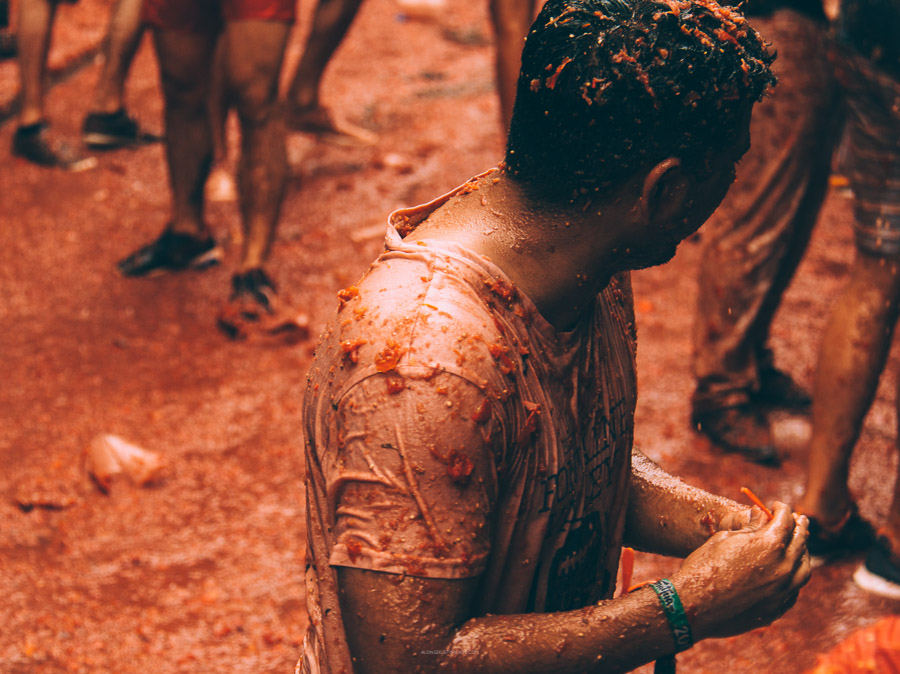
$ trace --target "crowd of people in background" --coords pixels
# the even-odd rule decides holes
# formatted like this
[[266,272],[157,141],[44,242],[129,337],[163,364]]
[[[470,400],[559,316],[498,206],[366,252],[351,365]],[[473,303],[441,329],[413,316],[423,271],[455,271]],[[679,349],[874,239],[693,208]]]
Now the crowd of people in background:
[[[693,356],[692,425],[718,448],[776,468],[781,457],[767,414],[774,409],[812,415],[806,489],[793,510],[780,504],[772,521],[705,493],[703,510],[715,511],[719,542],[740,529],[754,532],[761,562],[791,572],[755,589],[778,599],[778,607],[728,595],[760,620],[770,621],[788,607],[808,575],[804,550],[823,560],[866,551],[854,580],[868,591],[900,600],[900,480],[886,521],[878,530],[861,516],[848,486],[850,460],[887,359],[900,309],[900,12],[896,0],[748,0],[739,10],[710,0],[550,0],[543,10],[532,0],[491,0],[500,124],[511,133],[505,163],[427,209],[395,214],[398,236],[385,244],[392,257],[420,259],[422,242],[435,243],[435,264],[461,285],[484,281],[488,298],[464,298],[476,316],[485,302],[511,332],[495,335],[521,390],[544,391],[548,409],[566,409],[568,396],[539,377],[557,366],[526,345],[550,338],[565,361],[560,335],[576,328],[587,305],[596,326],[616,326],[607,344],[593,344],[594,332],[578,337],[593,356],[615,364],[608,377],[598,361],[583,362],[584,401],[615,380],[619,398],[603,402],[622,412],[632,404],[629,270],[666,261],[657,236],[674,246],[712,215],[703,229]],[[58,0],[18,0],[15,22],[10,20],[10,0],[0,0],[0,57],[19,60],[20,102],[11,156],[51,169],[81,171],[97,165],[90,152],[164,143],[171,193],[170,217],[157,238],[119,260],[118,273],[130,278],[214,265],[224,256],[205,218],[206,184],[225,144],[224,121],[233,108],[241,135],[236,189],[243,230],[241,255],[217,324],[230,339],[290,329],[294,308],[283,305],[266,267],[276,236],[287,176],[286,130],[372,143],[376,137],[321,104],[322,75],[350,28],[363,0],[319,0],[304,51],[284,95],[279,91],[285,52],[296,16],[295,0],[250,1],[117,0],[111,11],[100,72],[78,144],[57,139],[45,111],[47,61]],[[458,550],[459,569],[437,554],[411,571],[402,545],[390,553],[368,545],[378,533],[340,519],[329,484],[344,474],[323,455],[361,431],[343,407],[317,404],[309,413],[310,518],[310,611],[322,611],[311,624],[301,671],[327,671],[357,657],[372,664],[383,651],[402,669],[407,655],[384,644],[386,628],[407,639],[400,625],[379,625],[380,637],[349,617],[354,610],[382,611],[371,592],[389,593],[413,611],[430,611],[417,597],[428,591],[463,601],[448,581],[504,573],[481,559],[497,540]],[[723,132],[732,144],[716,153],[688,132],[682,146],[659,150],[646,127],[606,158],[560,156],[585,142],[602,145],[587,129],[618,124],[614,114],[649,115],[664,105],[663,82],[642,79],[638,71],[664,63],[682,36],[664,34],[669,12],[691,33],[718,22],[714,52],[740,48],[730,100],[715,88],[731,116]],[[806,250],[828,190],[835,150],[843,141],[842,166],[854,195],[856,258],[824,331],[813,392],[807,391],[776,365],[768,337],[773,318]],[[412,407],[379,413],[398,420],[417,405],[432,405],[423,389],[435,385],[394,341],[332,328],[323,341],[319,374],[346,366],[353,379],[342,392],[341,405],[363,410],[376,384],[385,386],[385,410],[409,397]],[[536,399],[492,398],[470,375],[444,373],[446,387],[459,393],[477,427],[453,430],[470,441],[485,439],[485,452],[528,466],[531,459],[506,455],[513,450],[546,451],[553,462],[572,459],[553,452],[566,438],[597,432],[596,426],[542,429],[535,416]],[[603,271],[583,276],[575,289],[543,272],[549,261],[506,258],[500,234],[485,240],[453,223],[461,212],[475,221],[485,200],[496,200],[496,231],[513,231],[517,219],[540,221],[562,213],[581,241],[538,228],[580,275],[580,263]],[[623,25],[610,18],[624,11],[659,41],[657,58],[629,70],[635,43],[604,56],[617,66],[578,83],[567,79],[584,66],[581,51],[553,61],[569,47],[553,27],[583,14],[585,36],[610,38]],[[403,509],[420,513],[422,530],[409,535],[423,546],[440,540],[408,474],[401,427],[370,410],[383,456],[357,465],[361,482],[407,491]],[[569,600],[554,605],[543,570],[513,579],[506,596],[484,601],[484,613],[531,613],[526,629],[536,630],[544,616],[563,615],[609,599],[609,577],[585,594],[560,585]],[[152,35],[164,98],[164,134],[148,131],[127,111],[125,91],[129,70],[145,32]],[[644,531],[648,515],[623,510],[579,538],[582,548],[607,531],[597,550],[618,552],[623,532],[641,544],[675,554],[716,555],[696,530],[658,539]],[[670,478],[632,452],[625,417],[606,437],[619,478],[605,473],[612,487],[629,478],[673,509],[694,507]],[[444,646],[502,652],[494,637],[505,625],[462,610],[430,617],[445,624]],[[540,556],[564,550],[576,528],[550,527],[539,512],[527,513],[528,536],[511,526],[502,543]],[[449,432],[444,426],[418,441],[448,467],[452,490],[489,466],[436,441]],[[622,666],[670,654],[665,619],[639,654],[620,649]],[[655,587],[613,616],[629,629],[669,587]],[[377,263],[367,282],[373,288],[413,288],[396,282],[400,262]],[[632,168],[633,185],[597,172],[613,161]],[[371,570],[411,576],[412,587],[386,588]],[[555,300],[584,286],[593,292],[576,310]],[[721,205],[733,163],[743,154],[743,123],[749,123],[749,148]],[[343,507],[358,519],[369,487],[360,487]],[[696,631],[697,638],[746,628],[740,620]],[[517,323],[522,305],[548,322],[539,329]],[[362,378],[352,366],[371,350],[372,376]],[[470,251],[490,256],[500,268],[477,267]],[[630,77],[653,95],[646,100],[622,83]],[[679,589],[691,587],[698,568],[687,564]],[[602,227],[610,240],[588,245],[591,228]],[[636,236],[615,229],[636,212]],[[772,80],[766,54],[778,54],[771,68],[778,83],[753,107]],[[518,475],[520,492],[536,489],[533,476]],[[527,436],[505,437],[506,426],[531,428]],[[789,559],[766,556],[775,539]],[[546,629],[566,631],[568,618],[555,618]],[[531,37],[522,66],[522,44],[540,9]],[[313,403],[335,384],[330,378],[311,397]],[[536,638],[532,659],[550,657]],[[616,199],[628,201],[634,209],[606,209]],[[702,129],[714,123],[707,117],[684,123]],[[605,217],[582,221],[600,203]],[[465,530],[466,540],[478,541],[483,529]],[[695,603],[719,604],[697,590]],[[678,85],[674,74],[661,70],[666,85]],[[557,105],[563,122],[545,122]],[[569,519],[585,524],[588,507]],[[662,618],[679,620],[664,604]]]
[[[119,273],[132,277],[218,264],[223,255],[204,219],[205,188],[214,164],[221,163],[226,154],[225,121],[231,108],[237,112],[241,138],[237,191],[243,228],[241,261],[232,277],[230,299],[219,313],[218,326],[232,338],[244,338],[254,332],[276,333],[298,329],[292,307],[283,305],[265,268],[276,233],[287,171],[284,137],[285,128],[318,136],[342,136],[364,144],[374,142],[374,134],[340,119],[319,102],[324,72],[356,16],[362,0],[323,0],[316,4],[305,48],[282,101],[279,89],[284,54],[295,18],[295,0],[265,3],[239,2],[159,2],[155,0],[118,0],[112,9],[103,48],[103,64],[81,132],[85,149],[108,150],[165,141],[171,188],[171,217],[158,238],[119,261]],[[47,61],[58,0],[20,0],[15,34],[9,30],[9,2],[0,3],[0,49],[8,42],[7,56],[17,55],[21,82],[18,122],[12,141],[11,155],[42,166],[75,171],[92,169],[98,162],[78,146],[55,137],[44,110]],[[164,93],[166,133],[162,136],[144,130],[125,108],[125,87],[131,64],[145,30],[152,32]],[[503,125],[509,122],[522,42],[536,10],[532,2],[492,0],[491,9],[497,31],[497,64]]]

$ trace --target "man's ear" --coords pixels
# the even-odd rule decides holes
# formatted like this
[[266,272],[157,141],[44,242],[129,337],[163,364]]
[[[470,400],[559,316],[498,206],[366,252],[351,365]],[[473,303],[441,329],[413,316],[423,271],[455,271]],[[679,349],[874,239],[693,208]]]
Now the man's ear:
[[685,205],[686,185],[686,177],[681,167],[681,160],[671,156],[657,164],[645,175],[639,205],[639,212],[644,224],[659,224],[664,226],[680,218]]

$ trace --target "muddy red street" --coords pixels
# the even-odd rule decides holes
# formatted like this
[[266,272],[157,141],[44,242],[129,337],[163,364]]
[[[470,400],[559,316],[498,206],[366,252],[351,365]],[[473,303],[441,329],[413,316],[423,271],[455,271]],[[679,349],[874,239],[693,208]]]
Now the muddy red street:
[[[306,623],[303,577],[305,531],[300,406],[315,336],[336,304],[336,291],[354,282],[378,251],[388,211],[433,197],[498,161],[502,152],[486,4],[449,0],[439,15],[413,17],[397,0],[368,0],[326,76],[324,100],[354,123],[379,134],[373,146],[340,146],[296,135],[288,140],[292,174],[270,269],[278,285],[309,318],[314,339],[296,344],[227,341],[215,328],[215,313],[227,295],[239,228],[235,203],[212,202],[207,217],[228,251],[217,269],[146,279],[122,279],[113,271],[116,260],[158,234],[168,213],[168,186],[161,145],[98,155],[99,168],[81,174],[41,169],[8,156],[17,83],[14,61],[0,66],[0,239],[0,597],[0,672],[291,672]],[[717,452],[689,429],[690,345],[699,245],[689,240],[669,265],[635,274],[640,394],[636,428],[637,444],[667,469],[711,490],[737,499],[746,485],[767,502],[799,498],[806,458],[803,421],[784,417],[777,428],[789,451],[784,467],[773,471]],[[850,580],[858,558],[818,569],[793,610],[773,625],[735,639],[705,642],[678,658],[681,672],[801,672],[849,633],[897,610],[898,604],[864,595]],[[774,324],[772,339],[778,363],[810,386],[823,322],[852,257],[849,200],[833,189],[807,256]],[[49,92],[47,112],[58,134],[76,138],[98,70],[91,60],[103,33],[111,0],[82,0],[81,5],[61,5],[51,64],[57,72],[73,70]],[[897,359],[894,353],[854,459],[851,482],[866,518],[884,520],[896,471],[894,396]],[[164,477],[143,489],[117,478],[106,495],[87,477],[82,454],[94,437],[111,432],[165,457]],[[129,82],[128,107],[150,129],[161,128],[158,77],[149,41],[144,41]],[[674,561],[638,555],[634,582],[660,577],[676,567]],[[301,50],[310,8],[305,5],[290,47],[289,67]]]

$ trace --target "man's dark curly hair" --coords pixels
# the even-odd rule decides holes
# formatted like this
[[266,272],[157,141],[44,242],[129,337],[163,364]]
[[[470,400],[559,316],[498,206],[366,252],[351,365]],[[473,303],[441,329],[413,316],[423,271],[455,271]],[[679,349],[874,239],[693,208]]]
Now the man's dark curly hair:
[[752,106],[776,82],[769,67],[775,58],[741,14],[712,0],[547,0],[526,41],[505,159],[509,171],[532,195],[553,202],[571,201],[581,194],[606,191],[624,183],[639,170],[648,169],[669,156],[679,157],[690,170],[703,171],[711,154],[735,143]]

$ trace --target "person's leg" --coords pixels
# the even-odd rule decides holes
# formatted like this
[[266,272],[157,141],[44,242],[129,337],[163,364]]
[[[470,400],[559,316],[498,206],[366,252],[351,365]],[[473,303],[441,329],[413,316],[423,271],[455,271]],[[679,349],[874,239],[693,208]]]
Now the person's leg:
[[206,234],[203,205],[203,189],[212,159],[212,138],[207,106],[209,91],[209,77],[215,40],[214,36],[162,30],[154,33],[165,100],[166,148],[172,194],[172,231],[196,235]]
[[[879,532],[886,540],[886,547],[892,551],[892,562],[896,569],[900,570],[900,475],[894,482],[893,498],[885,525]],[[900,450],[900,380],[896,393],[896,409],[898,424],[898,436],[896,440],[896,446]]]
[[[840,295],[827,326],[820,355],[813,410],[813,427],[806,490],[798,506],[810,519],[809,551],[829,556],[866,547],[873,538],[870,525],[857,515],[848,484],[850,457],[859,436],[866,414],[876,393],[900,310],[900,195],[895,186],[900,183],[900,142],[896,102],[900,87],[860,57],[836,48],[830,55],[836,76],[844,90],[848,109],[848,140],[845,170],[854,194],[854,231],[857,254],[846,290]],[[872,567],[867,559],[866,568],[897,586],[892,589],[900,596],[900,565],[892,565],[881,556],[892,546],[873,547]],[[900,561],[900,549],[894,549],[895,561]]]
[[287,170],[284,130],[277,99],[279,76],[291,25],[281,22],[257,20],[228,21],[225,30],[225,58],[227,82],[237,110],[242,136],[241,155],[239,163],[238,183],[245,238],[238,273],[263,267],[271,247],[282,202]]
[[[231,106],[225,79],[224,37],[220,37],[216,46],[210,80],[209,112],[213,139],[213,164],[206,186],[206,202],[236,202],[238,197],[233,170],[228,167],[229,151],[227,139],[227,127]],[[244,239],[242,227],[238,226],[231,231],[230,238],[241,246]]]
[[142,131],[135,119],[129,117],[125,109],[125,83],[134,57],[143,35],[142,10],[143,0],[119,0],[113,9],[109,22],[107,37],[104,46],[104,61],[95,87],[91,110],[84,120],[82,131],[83,140],[88,146],[107,149],[144,144],[161,140],[159,136]]
[[18,31],[19,44],[18,55],[21,92],[21,101],[19,117],[20,126],[26,127],[43,121],[43,100],[47,58],[49,50],[51,29],[56,10],[56,3],[51,0],[19,0]]
[[345,36],[356,15],[362,0],[320,0],[316,6],[304,52],[292,78],[286,96],[290,117],[298,127],[306,117],[321,116],[320,91],[321,83],[326,67]]
[[9,0],[0,0],[0,59],[10,58],[16,55],[17,51],[17,40],[15,35],[10,28],[10,7]]
[[222,34],[217,41],[214,53],[210,82],[209,110],[214,149],[213,154],[214,165],[225,161],[228,153],[227,147],[226,130],[228,115],[231,107],[226,82],[225,40]]
[[[893,294],[883,299],[891,305],[890,325],[882,325],[884,333],[876,334],[878,326],[872,329],[872,350],[887,350],[888,346],[881,347],[879,340],[888,340],[899,313],[896,309],[900,271],[900,125],[900,59],[890,47],[896,43],[896,31],[892,29],[900,23],[900,6],[896,3],[870,3],[875,14],[843,13],[838,21],[837,40],[832,55],[836,75],[846,93],[850,115],[846,169],[854,197],[854,229],[857,248],[887,259],[879,274],[885,284],[894,283]],[[900,486],[895,475],[894,496],[885,526],[879,528],[876,542],[869,550],[865,561],[854,574],[855,583],[866,591],[900,600]],[[819,486],[826,478],[820,478],[808,486],[808,497],[813,506],[820,491],[831,486]],[[847,478],[844,458],[824,455],[823,460],[838,464],[845,484]],[[867,345],[859,344],[857,349],[864,349]],[[896,443],[900,448],[900,432]],[[840,481],[840,473],[832,481]]]
[[138,276],[165,269],[176,270],[217,260],[222,254],[215,245],[204,219],[204,189],[212,159],[213,145],[208,111],[209,79],[216,34],[159,29],[153,29],[165,101],[166,151],[172,197],[172,216],[161,238],[120,261],[119,268],[124,275]]
[[518,77],[521,64],[521,54],[527,34],[535,17],[536,5],[535,0],[490,0],[490,12],[496,39],[495,67],[500,104],[501,123],[504,130],[508,129],[514,104]]
[[900,262],[877,257],[860,251],[853,266],[848,284],[836,301],[826,327],[818,361],[812,412],[813,432],[811,437],[806,491],[796,508],[814,518],[825,528],[839,523],[851,509],[852,500],[847,483],[850,457],[875,394],[890,346],[900,303]]
[[272,334],[279,333],[302,334],[306,329],[277,297],[274,285],[264,269],[274,238],[285,186],[287,170],[284,131],[280,106],[277,96],[279,76],[290,27],[286,22],[255,20],[227,21],[225,32],[225,56],[227,84],[238,114],[242,138],[238,175],[239,197],[245,233],[240,264],[232,279],[232,295],[218,315],[218,326],[232,338],[247,338],[251,333]]
[[118,0],[112,11],[108,27],[108,33],[104,51],[104,62],[94,91],[92,111],[104,113],[114,113],[124,108],[124,92],[126,79],[143,33],[141,18],[142,0]]
[[19,125],[12,138],[12,154],[36,164],[73,170],[84,170],[96,165],[96,160],[83,157],[71,147],[52,139],[49,129],[49,125],[44,118],[44,91],[47,59],[49,51],[51,31],[56,10],[56,0],[20,0],[18,22],[18,58],[21,92],[21,102],[19,116]]
[[[782,295],[797,268],[826,193],[830,154],[839,127],[835,122],[836,88],[825,58],[824,30],[818,23],[790,10],[779,10],[770,17],[754,17],[754,23],[780,54],[774,67],[780,83],[775,93],[755,108],[751,125],[752,146],[738,167],[737,180],[722,205],[699,232],[703,242],[698,283],[698,308],[694,328],[693,370],[697,383],[693,398],[693,423],[719,446],[758,461],[777,461],[777,454],[762,403],[785,404],[788,395],[774,396],[761,385],[770,383],[763,375],[776,373],[765,350],[769,327]],[[780,393],[793,393],[784,382],[779,382]],[[806,404],[799,392],[792,397]]]

